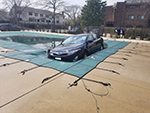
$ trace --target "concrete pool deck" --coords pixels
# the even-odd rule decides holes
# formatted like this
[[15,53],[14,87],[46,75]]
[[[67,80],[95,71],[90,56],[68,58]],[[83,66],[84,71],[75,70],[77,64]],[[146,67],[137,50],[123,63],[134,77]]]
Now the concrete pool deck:
[[[100,70],[95,68],[83,78],[88,78],[94,80],[111,83],[112,88],[103,86],[103,85],[83,80],[84,81],[80,80],[77,86],[74,86],[68,89],[67,88],[69,83],[72,83],[78,78],[64,73],[62,73],[42,84],[41,83],[44,78],[51,76],[59,72],[53,69],[49,68],[41,67],[31,70],[24,75],[18,73],[23,70],[31,68],[36,66],[36,65],[26,62],[21,61],[21,62],[6,66],[0,67],[0,113],[97,113],[96,104],[99,108],[99,113],[150,113],[150,50],[150,42],[146,41],[133,41],[124,48],[120,50],[113,55],[109,56],[105,61],[118,62],[124,65],[124,67],[120,65],[103,62],[96,67],[113,70],[121,74],[120,75],[111,72]],[[18,61],[13,59],[7,58],[0,56],[0,65],[7,63],[10,63]],[[0,52],[13,52],[13,50],[8,49],[0,47]],[[100,95],[93,95],[86,90],[84,84],[93,92]],[[121,58],[126,58],[129,60],[124,60]],[[127,41],[129,40],[121,39]]]

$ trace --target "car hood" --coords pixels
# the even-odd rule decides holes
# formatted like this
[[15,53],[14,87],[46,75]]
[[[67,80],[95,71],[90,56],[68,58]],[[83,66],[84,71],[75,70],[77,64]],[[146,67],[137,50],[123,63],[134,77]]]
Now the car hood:
[[74,50],[78,49],[84,46],[84,43],[77,44],[73,43],[71,44],[62,44],[54,48],[52,51],[54,52],[58,51],[56,52],[64,51],[69,50],[67,51]]

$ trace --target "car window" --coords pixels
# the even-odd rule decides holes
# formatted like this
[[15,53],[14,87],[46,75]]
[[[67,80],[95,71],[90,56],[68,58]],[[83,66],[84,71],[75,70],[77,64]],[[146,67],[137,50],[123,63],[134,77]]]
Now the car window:
[[88,39],[86,40],[89,41],[93,41],[94,39],[92,35],[89,35]]
[[77,31],[79,29],[77,28],[72,28],[72,31]]
[[95,40],[96,38],[97,40],[97,37],[95,33],[91,33]]
[[7,27],[11,27],[11,25],[4,25]]
[[65,40],[62,44],[66,44],[77,43],[84,43],[86,39],[86,35],[79,35],[81,36],[76,35],[71,37],[70,37]]

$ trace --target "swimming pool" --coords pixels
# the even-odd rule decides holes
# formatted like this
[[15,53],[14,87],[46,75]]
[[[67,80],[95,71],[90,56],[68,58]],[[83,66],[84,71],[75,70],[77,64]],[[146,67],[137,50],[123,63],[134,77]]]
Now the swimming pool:
[[[32,37],[33,35],[30,35],[30,38],[23,37],[23,39],[20,36],[22,35],[19,35],[19,40],[26,40],[27,40],[31,43],[27,44],[22,43],[14,42],[12,37],[11,39],[9,34],[9,37],[8,34],[5,34],[5,36],[3,36],[5,39],[8,38],[8,40],[0,40],[0,46],[17,50],[16,52],[13,52],[1,54],[2,55],[6,57],[7,57],[20,60],[25,61],[28,59],[28,62],[33,63],[39,66],[47,67],[55,69],[61,72],[64,72],[75,76],[81,78],[85,75],[90,71],[96,67],[99,63],[104,61],[106,58],[115,53],[120,49],[128,45],[130,42],[119,41],[105,40],[103,41],[108,44],[108,47],[105,49],[97,52],[88,57],[89,58],[78,60],[80,61],[72,62],[66,62],[49,59],[47,57],[43,57],[39,56],[45,54],[45,49],[39,48],[41,49],[37,48],[41,46],[39,46],[36,48],[35,46],[40,43],[33,43],[35,39],[36,41],[34,42],[41,42],[41,40],[45,41],[47,45],[48,39],[47,35],[43,36],[45,34],[39,34],[40,37],[46,37],[43,39],[35,37],[35,33],[34,36],[34,38]],[[50,39],[51,38],[56,38],[55,41],[59,39],[63,40],[68,37],[66,36],[51,35]],[[14,36],[15,32],[13,35],[10,36]],[[0,35],[1,36],[1,32]],[[42,44],[44,44],[43,42]],[[16,38],[16,35],[15,36]]]
[[69,36],[53,35],[45,34],[37,33],[23,32],[19,33],[21,32],[11,32],[7,33],[9,32],[5,33],[7,32],[3,32],[1,33],[0,34],[0,39],[3,40],[9,41],[22,43],[25,44],[30,45],[35,48],[45,50],[45,51],[49,49],[51,49],[58,45],[59,44],[65,39]]

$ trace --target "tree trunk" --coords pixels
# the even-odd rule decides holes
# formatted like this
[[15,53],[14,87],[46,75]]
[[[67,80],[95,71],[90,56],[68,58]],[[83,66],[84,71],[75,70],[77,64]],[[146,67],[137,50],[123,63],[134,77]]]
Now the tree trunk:
[[55,13],[56,9],[54,4],[54,8],[53,17],[54,22],[53,20],[53,25],[52,29],[55,33]]

